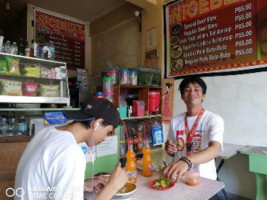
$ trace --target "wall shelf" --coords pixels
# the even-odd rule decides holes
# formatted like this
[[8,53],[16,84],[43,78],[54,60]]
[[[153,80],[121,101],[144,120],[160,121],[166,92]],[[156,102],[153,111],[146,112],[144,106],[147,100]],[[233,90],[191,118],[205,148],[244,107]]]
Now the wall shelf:
[[41,111],[66,111],[68,110],[73,111],[78,110],[81,108],[0,108],[0,112],[26,112]]
[[136,117],[132,117],[120,118],[123,120],[127,120],[142,119],[148,119],[157,117],[161,117],[161,114],[157,114],[159,115],[152,115],[144,116]]
[[22,142],[29,142],[32,138],[32,136],[0,136],[0,143],[7,143]]

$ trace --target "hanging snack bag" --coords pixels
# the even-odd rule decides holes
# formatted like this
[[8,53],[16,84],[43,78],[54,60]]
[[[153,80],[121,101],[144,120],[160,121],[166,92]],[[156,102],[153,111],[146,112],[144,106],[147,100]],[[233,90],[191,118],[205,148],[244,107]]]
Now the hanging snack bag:
[[0,60],[0,74],[8,74],[8,68],[7,70],[6,60]]
[[54,85],[40,84],[41,91],[41,95],[39,96],[50,97],[59,97],[59,85]]
[[2,89],[2,93],[0,94],[4,95],[17,96],[22,96],[22,83],[21,81],[7,80],[2,79],[1,81]]
[[6,56],[7,66],[9,74],[10,75],[20,76],[19,61],[19,60],[20,59],[9,56]]
[[161,125],[157,122],[156,121],[152,127],[152,140],[153,146],[159,145],[164,143],[163,130],[162,125]]
[[24,81],[23,88],[23,95],[26,96],[37,96],[38,90],[38,85],[40,85],[36,82],[30,82],[26,81],[25,83]]

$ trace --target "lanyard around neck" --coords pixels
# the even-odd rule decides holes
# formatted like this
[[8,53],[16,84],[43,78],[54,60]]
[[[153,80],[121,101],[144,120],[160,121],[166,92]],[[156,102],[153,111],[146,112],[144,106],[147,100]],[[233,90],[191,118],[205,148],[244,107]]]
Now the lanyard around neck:
[[185,125],[186,140],[187,154],[188,155],[190,155],[190,153],[192,146],[192,140],[196,130],[198,123],[202,116],[205,110],[202,108],[197,117],[193,125],[191,132],[189,132],[189,129],[187,119],[187,115],[188,117],[187,113],[186,113],[184,121]]

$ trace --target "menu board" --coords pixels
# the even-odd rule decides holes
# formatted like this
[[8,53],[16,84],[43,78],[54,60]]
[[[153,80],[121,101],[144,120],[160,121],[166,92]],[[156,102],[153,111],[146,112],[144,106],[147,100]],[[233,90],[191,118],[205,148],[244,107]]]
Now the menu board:
[[267,14],[266,1],[248,0],[184,0],[182,1],[177,1],[167,4],[164,9],[165,13],[165,49],[166,53],[165,62],[167,77],[172,77],[207,73],[235,71],[239,70],[259,67],[266,63],[267,57],[267,16],[263,16]]
[[35,9],[35,40],[39,45],[43,45],[48,44],[50,40],[54,43],[56,51],[55,54],[55,60],[58,61],[66,62],[68,68],[85,68],[85,24],[79,23],[66,19],[63,17],[55,16],[50,13],[45,12],[37,9]]

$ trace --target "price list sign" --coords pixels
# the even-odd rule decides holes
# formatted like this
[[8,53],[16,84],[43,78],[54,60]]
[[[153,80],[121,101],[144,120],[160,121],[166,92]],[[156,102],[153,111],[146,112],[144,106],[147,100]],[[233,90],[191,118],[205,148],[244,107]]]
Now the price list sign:
[[85,25],[80,23],[79,23],[66,19],[43,12],[44,11],[35,10],[35,41],[40,45],[48,44],[50,40],[54,43],[56,51],[55,54],[55,60],[65,62],[67,63],[68,68],[85,68]]
[[264,45],[260,49],[259,35],[259,31],[257,27],[260,27],[259,20],[259,15],[264,5],[260,5],[256,0],[187,0],[183,1],[178,1],[165,6],[165,34],[166,65],[167,77],[171,77],[188,75],[239,70],[266,63],[266,59],[263,50],[267,49]]

